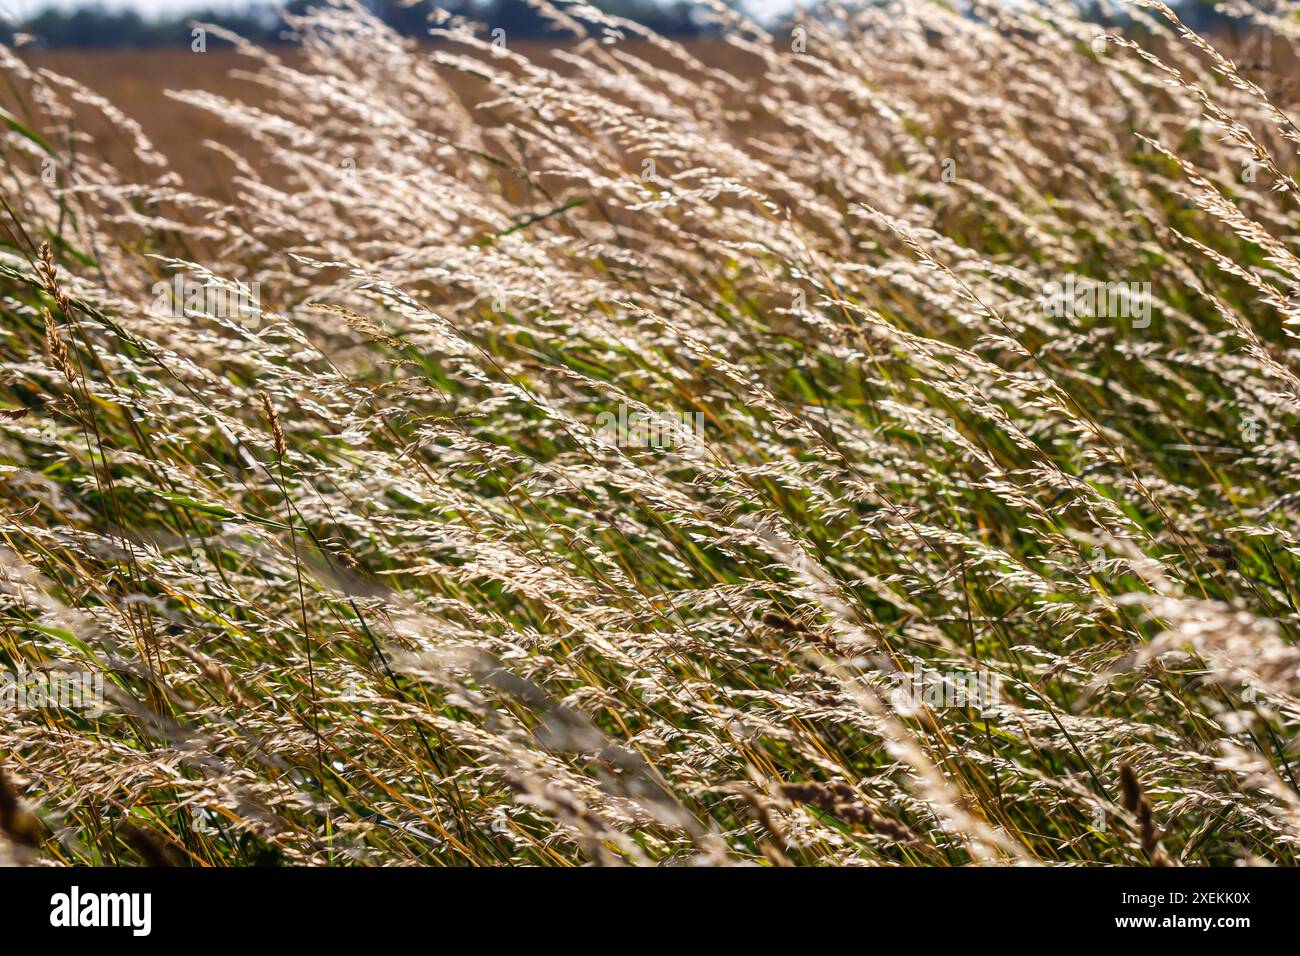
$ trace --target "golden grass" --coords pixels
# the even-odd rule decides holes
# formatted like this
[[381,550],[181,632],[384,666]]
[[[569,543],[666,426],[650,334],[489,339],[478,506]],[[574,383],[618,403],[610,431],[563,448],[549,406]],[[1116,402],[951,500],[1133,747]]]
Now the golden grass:
[[0,669],[87,674],[104,680],[105,708],[15,708],[0,727],[0,857],[38,863],[337,864],[1294,864],[1300,821],[1295,762],[1300,700],[1298,550],[1296,128],[1285,76],[1296,13],[1267,20],[1236,54],[1241,71],[1157,4],[1132,5],[1133,28],[1108,39],[1057,2],[960,17],[935,4],[809,15],[796,44],[720,9],[728,45],[678,46],[568,4],[555,11],[590,34],[566,48],[493,47],[456,20],[438,23],[450,42],[417,47],[341,1],[299,22],[301,50],[152,55],[135,75],[0,50],[6,86],[0,250]]

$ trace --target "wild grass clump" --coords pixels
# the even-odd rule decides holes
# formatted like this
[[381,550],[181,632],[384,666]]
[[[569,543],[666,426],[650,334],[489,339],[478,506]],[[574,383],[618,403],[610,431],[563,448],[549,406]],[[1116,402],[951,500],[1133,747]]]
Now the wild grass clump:
[[[191,864],[1295,864],[1300,831],[1296,736],[1300,710],[1300,492],[1296,123],[1269,70],[1240,68],[1153,1],[1128,6],[1129,26],[1107,32],[1057,1],[954,13],[933,2],[811,12],[779,37],[719,5],[729,64],[578,4],[535,4],[580,40],[529,57],[446,14],[431,15],[437,45],[414,45],[343,0],[294,21],[303,46],[293,57],[236,42],[263,102],[181,91],[225,189],[194,192],[134,122],[91,90],[0,49],[10,92],[0,148],[0,668],[103,678],[104,707],[12,707],[0,726],[0,854],[36,864],[175,862]],[[1256,41],[1273,64],[1290,64],[1297,10],[1271,4]],[[105,116],[132,158],[109,162],[85,115]]]

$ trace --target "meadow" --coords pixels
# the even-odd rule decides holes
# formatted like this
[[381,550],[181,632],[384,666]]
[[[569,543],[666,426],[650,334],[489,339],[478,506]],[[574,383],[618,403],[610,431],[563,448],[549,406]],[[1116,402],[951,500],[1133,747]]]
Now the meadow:
[[824,3],[779,36],[718,3],[721,39],[678,44],[577,3],[535,3],[575,40],[527,44],[434,12],[435,44],[400,39],[347,0],[295,20],[300,46],[264,50],[208,30],[206,50],[86,55],[0,47],[0,671],[11,700],[0,726],[0,862],[36,865],[1045,865],[1172,866],[1295,865],[1299,840],[1300,608],[1300,382],[1295,57],[1300,5],[1236,6],[1251,28],[1237,37],[1199,37],[1158,1],[1124,3],[1125,29],[1099,26],[1056,0],[966,10],[912,0],[855,10]]

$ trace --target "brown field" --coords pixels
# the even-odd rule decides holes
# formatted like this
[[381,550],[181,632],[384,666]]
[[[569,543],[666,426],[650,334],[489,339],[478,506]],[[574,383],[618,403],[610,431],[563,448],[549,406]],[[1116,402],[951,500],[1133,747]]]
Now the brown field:
[[[198,54],[182,48],[147,50],[40,51],[24,55],[33,66],[46,68],[76,80],[105,98],[139,123],[148,137],[193,190],[219,198],[230,198],[226,180],[232,170],[225,160],[201,146],[204,139],[215,139],[243,151],[259,152],[237,128],[168,96],[166,91],[201,90],[258,107],[266,105],[266,88],[242,75],[255,65],[226,46]],[[78,110],[83,130],[93,138],[93,148],[118,167],[139,171],[130,143],[97,109]],[[753,62],[721,41],[694,41],[684,45],[703,62],[725,69],[753,70]],[[519,41],[511,47],[566,74],[572,68],[553,57],[554,50],[572,47],[539,41]],[[471,104],[483,100],[482,85],[453,74],[450,85]],[[287,45],[274,51],[289,66],[301,66],[304,58],[296,48]],[[628,46],[650,61],[662,63],[664,58],[646,43],[633,43]],[[0,105],[13,106],[10,92],[0,88]]]
[[[215,139],[256,155],[258,151],[237,128],[170,98],[166,91],[201,90],[259,107],[266,104],[267,91],[246,74],[255,67],[251,61],[225,46],[198,55],[186,49],[69,51],[40,51],[24,54],[29,63],[69,76],[105,98],[135,120],[192,189],[218,198],[230,198],[226,182],[232,168],[222,158],[202,148],[202,140]],[[1281,105],[1300,101],[1297,58],[1287,43],[1269,42],[1259,34],[1215,36],[1218,47],[1239,62],[1243,73],[1259,83]],[[119,165],[129,169],[135,161],[129,142],[95,109],[78,111],[97,151]],[[745,77],[756,77],[757,63],[721,40],[684,41],[683,47],[704,64]],[[512,43],[512,48],[566,76],[574,67],[554,57],[555,50],[572,50],[574,45],[531,40]],[[485,93],[481,84],[452,73],[449,84],[471,105],[483,101]],[[642,41],[624,44],[629,51],[660,67],[670,65],[661,53]],[[274,51],[288,66],[302,66],[304,58],[296,48],[288,45]],[[0,88],[0,105],[12,105],[11,91]],[[1166,40],[1157,37],[1151,48],[1159,50]],[[989,76],[996,72],[996,65],[985,64]],[[484,116],[484,124],[491,125],[492,117]]]

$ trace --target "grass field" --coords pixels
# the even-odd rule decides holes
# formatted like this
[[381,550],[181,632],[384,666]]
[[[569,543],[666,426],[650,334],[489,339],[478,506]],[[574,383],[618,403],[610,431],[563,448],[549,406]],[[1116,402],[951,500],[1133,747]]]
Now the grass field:
[[[1293,5],[1273,4],[1246,38],[1202,40],[1159,3],[1126,4],[1132,29],[1110,34],[1054,1],[963,15],[912,0],[887,9],[820,8],[779,38],[723,9],[727,40],[680,46],[578,6],[544,7],[588,37],[564,46],[504,43],[450,19],[437,46],[413,46],[342,1],[300,21],[301,49],[81,55],[0,49],[0,662],[12,703],[0,728],[0,861],[38,864],[249,864],[1294,865],[1300,833],[1297,775],[1300,361]],[[34,704],[37,687],[72,695]]]

